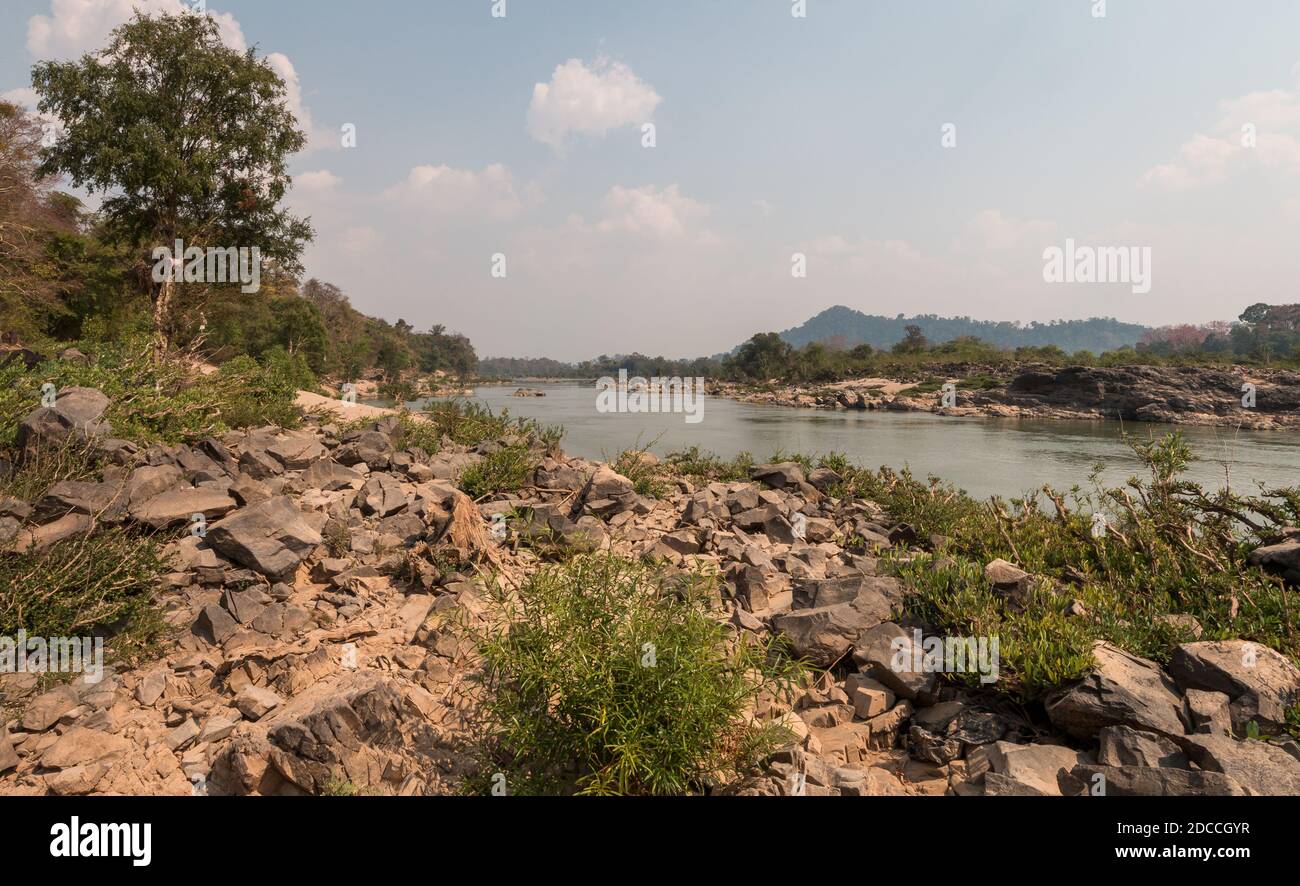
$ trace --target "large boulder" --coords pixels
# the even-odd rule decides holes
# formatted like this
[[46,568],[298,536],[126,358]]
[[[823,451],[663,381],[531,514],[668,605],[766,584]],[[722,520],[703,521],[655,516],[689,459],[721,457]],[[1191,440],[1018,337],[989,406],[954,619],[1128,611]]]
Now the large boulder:
[[347,467],[363,463],[373,470],[383,470],[388,468],[394,449],[391,439],[388,435],[377,430],[368,430],[353,433],[344,438],[341,445],[334,453],[335,460]]
[[354,488],[356,483],[363,480],[362,474],[354,470],[327,459],[322,459],[313,463],[302,475],[301,482],[305,488],[330,492]]
[[1300,795],[1300,760],[1281,748],[1264,741],[1248,739],[1239,741],[1224,735],[1192,735],[1180,741],[1189,756],[1201,769],[1224,774],[1243,786],[1248,794],[1258,796],[1289,796]]
[[773,627],[787,638],[795,655],[805,658],[815,667],[828,668],[852,650],[863,632],[880,624],[891,617],[892,605],[883,595],[866,590],[851,601],[820,607],[798,610],[779,616],[773,620]]
[[989,746],[988,757],[993,772],[1006,777],[1046,795],[1062,796],[1061,775],[1069,773],[1077,766],[1093,762],[1090,756],[1067,747],[1056,745],[1034,744],[1022,745],[999,741]]
[[365,514],[385,518],[404,510],[410,503],[399,481],[391,475],[384,473],[375,473],[364,484],[357,498],[357,504]]
[[52,485],[37,502],[33,514],[34,522],[47,523],[71,513],[90,515],[106,522],[120,519],[126,504],[120,484],[109,482],[61,481]]
[[1218,772],[1168,768],[1154,768],[1138,766],[1116,766],[1081,764],[1072,769],[1070,776],[1081,792],[1096,793],[1108,797],[1143,796],[1245,796],[1248,792],[1233,779]]
[[185,487],[172,489],[131,506],[130,514],[135,521],[159,530],[188,523],[195,514],[202,514],[206,520],[214,520],[224,516],[236,507],[235,501],[225,492],[219,489]]
[[1183,708],[1182,698],[1174,684],[1154,662],[1132,655],[1104,642],[1097,642],[1092,650],[1097,666],[1086,678],[1070,687],[1049,696],[1046,702],[1047,714],[1056,727],[1075,737],[1092,739],[1106,726],[1126,725],[1170,736],[1182,736],[1186,730],[1179,713]]
[[322,794],[332,783],[349,782],[365,792],[384,794],[433,792],[429,781],[459,774],[467,762],[449,750],[428,716],[437,703],[420,687],[405,686],[379,671],[367,670],[348,673],[317,682],[263,716],[223,749],[214,762],[210,783],[213,794]]
[[315,546],[323,542],[321,535],[306,522],[303,515],[288,497],[280,496],[240,510],[208,528],[207,541],[210,547],[229,559],[265,575],[275,581],[290,577]]
[[1174,651],[1168,670],[1181,688],[1225,693],[1231,700],[1230,711],[1233,724],[1240,730],[1253,719],[1267,732],[1277,732],[1286,726],[1286,711],[1300,701],[1300,669],[1279,652],[1261,644],[1243,640],[1197,642],[1181,645]]
[[61,446],[70,436],[81,439],[109,437],[113,431],[111,425],[103,416],[111,401],[101,392],[92,388],[70,387],[58,392],[54,407],[41,407],[28,414],[19,424],[17,435],[17,445],[20,451],[30,449],[37,445]]
[[1250,565],[1260,566],[1268,570],[1279,574],[1293,582],[1300,580],[1300,540],[1291,538],[1277,544],[1259,547],[1250,553],[1247,558]]
[[1105,766],[1122,767],[1129,766],[1190,769],[1187,757],[1173,741],[1162,736],[1124,726],[1112,726],[1102,729],[1099,734],[1100,742],[1098,762]]
[[863,632],[856,641],[854,659],[864,672],[890,689],[903,699],[927,701],[933,696],[937,683],[937,674],[916,669],[915,657],[912,653],[915,641],[914,635],[892,622],[884,622]]

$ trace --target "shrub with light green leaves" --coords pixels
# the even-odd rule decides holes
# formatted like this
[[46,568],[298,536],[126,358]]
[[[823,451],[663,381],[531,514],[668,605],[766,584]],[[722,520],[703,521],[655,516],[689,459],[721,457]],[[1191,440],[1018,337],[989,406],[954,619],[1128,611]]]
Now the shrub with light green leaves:
[[515,592],[495,588],[489,629],[468,632],[483,656],[480,773],[466,784],[470,792],[487,792],[502,781],[510,794],[686,794],[702,792],[713,779],[749,771],[768,753],[791,738],[781,726],[753,722],[745,715],[758,693],[787,688],[800,671],[785,658],[746,635],[736,640],[708,606],[716,578],[702,574],[670,575],[646,565],[602,554],[581,556],[536,572]]

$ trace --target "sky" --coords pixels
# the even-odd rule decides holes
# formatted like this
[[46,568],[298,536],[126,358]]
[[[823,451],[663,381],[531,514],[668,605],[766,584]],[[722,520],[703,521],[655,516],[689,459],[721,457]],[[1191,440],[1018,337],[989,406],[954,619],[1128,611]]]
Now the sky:
[[[1233,319],[1251,302],[1297,302],[1300,236],[1300,3],[1288,0],[641,0],[504,0],[474,0],[388,0],[366,3],[319,0],[212,0],[205,5],[231,46],[253,46],[287,79],[289,101],[310,141],[293,162],[292,208],[311,217],[317,236],[304,253],[305,274],[340,285],[360,311],[426,328],[438,323],[470,336],[481,356],[545,356],[569,360],[636,351],[675,357],[724,352],[757,332],[786,329],[837,303],[873,314],[928,313],[1023,321],[1109,316],[1151,325]],[[0,96],[31,104],[30,65],[96,50],[133,9],[178,10],[183,0],[0,0]],[[1046,282],[1046,250],[1078,246],[1150,250],[1150,289],[1127,282]]]

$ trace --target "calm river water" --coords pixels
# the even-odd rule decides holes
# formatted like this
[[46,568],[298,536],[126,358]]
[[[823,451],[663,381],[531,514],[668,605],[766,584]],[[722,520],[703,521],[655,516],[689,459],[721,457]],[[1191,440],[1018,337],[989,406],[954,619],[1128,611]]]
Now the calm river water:
[[[1117,484],[1142,468],[1121,438],[1122,431],[1144,439],[1177,429],[1167,425],[982,418],[955,418],[913,413],[837,412],[750,405],[714,397],[705,399],[702,422],[688,425],[683,414],[598,414],[595,392],[591,385],[558,383],[527,385],[546,392],[545,398],[513,398],[517,385],[479,387],[475,398],[497,412],[502,410],[566,428],[563,447],[570,454],[599,459],[610,458],[640,443],[660,455],[694,445],[728,458],[746,450],[762,461],[777,452],[819,454],[843,451],[853,462],[867,466],[910,467],[917,476],[938,475],[978,497],[1019,495],[1047,483],[1065,490],[1075,484],[1086,486],[1093,465],[1105,462],[1104,480]],[[1228,481],[1238,491],[1254,491],[1257,481],[1272,486],[1300,484],[1300,434],[1179,426],[1200,459],[1189,471],[1191,479],[1218,488]]]

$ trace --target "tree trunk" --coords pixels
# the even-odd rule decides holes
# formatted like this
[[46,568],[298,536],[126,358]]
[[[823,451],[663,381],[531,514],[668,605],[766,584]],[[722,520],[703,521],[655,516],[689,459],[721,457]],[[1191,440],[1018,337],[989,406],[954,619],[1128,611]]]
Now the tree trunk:
[[159,286],[154,302],[153,322],[154,342],[153,359],[156,364],[161,364],[166,358],[169,343],[166,328],[166,322],[171,303],[173,282],[170,274]]

